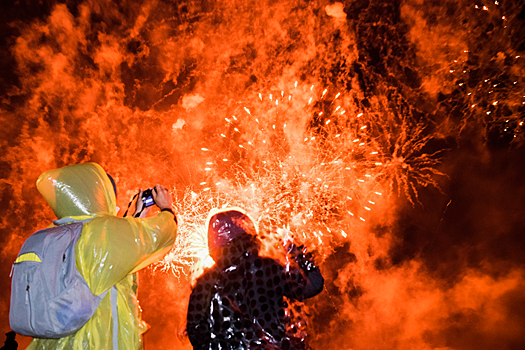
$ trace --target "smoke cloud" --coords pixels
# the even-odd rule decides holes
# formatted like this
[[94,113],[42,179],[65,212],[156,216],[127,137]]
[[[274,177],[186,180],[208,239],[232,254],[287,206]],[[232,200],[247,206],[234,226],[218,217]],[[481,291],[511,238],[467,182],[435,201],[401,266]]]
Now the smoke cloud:
[[[180,219],[180,248],[195,245],[208,209],[226,204],[243,206],[257,219],[260,227],[286,226],[315,253],[326,281],[323,293],[307,302],[309,340],[313,349],[522,349],[525,343],[525,259],[523,255],[525,224],[522,211],[525,206],[523,127],[525,112],[525,6],[523,1],[493,2],[396,0],[310,1],[178,1],[148,0],[128,2],[82,0],[45,2],[3,1],[0,12],[0,120],[2,127],[0,142],[0,271],[3,281],[0,302],[0,330],[8,331],[10,268],[25,238],[55,218],[35,188],[35,181],[43,171],[80,162],[95,161],[114,177],[118,188],[118,206],[124,209],[137,191],[161,183],[173,190]],[[191,349],[184,330],[194,256],[164,263],[180,269],[142,270],[139,293],[144,318],[151,326],[145,337],[146,349]],[[18,336],[21,349],[31,340]]]

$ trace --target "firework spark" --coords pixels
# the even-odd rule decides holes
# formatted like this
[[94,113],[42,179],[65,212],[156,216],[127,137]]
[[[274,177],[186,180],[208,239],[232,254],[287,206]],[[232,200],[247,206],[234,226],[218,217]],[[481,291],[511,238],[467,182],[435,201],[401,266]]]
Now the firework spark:
[[423,125],[412,125],[405,119],[399,124],[393,123],[390,115],[372,118],[364,113],[347,114],[339,99],[340,93],[330,95],[325,88],[317,96],[314,87],[302,88],[302,93],[290,93],[258,94],[255,102],[242,104],[235,114],[224,118],[225,123],[210,140],[214,141],[201,146],[205,178],[200,183],[200,189],[186,191],[181,199],[175,201],[181,222],[176,246],[159,267],[172,270],[176,275],[191,270],[192,277],[201,269],[202,261],[209,261],[205,230],[206,218],[210,209],[231,206],[244,207],[255,218],[262,238],[267,240],[266,247],[280,246],[283,240],[278,229],[285,228],[293,233],[293,239],[320,251],[332,249],[333,240],[347,239],[347,232],[371,215],[376,204],[396,191],[405,195],[411,203],[419,202],[417,187],[430,185],[439,188],[434,176],[445,175],[435,168],[439,163],[437,156],[440,151],[428,154],[422,152],[431,137],[425,135]]
[[389,184],[389,194],[396,193],[400,196],[402,192],[412,205],[420,204],[418,192],[418,187],[424,187],[431,186],[441,191],[440,186],[436,178],[446,176],[446,174],[437,169],[440,163],[440,155],[446,150],[440,149],[429,152],[425,151],[434,136],[425,134],[426,125],[413,123],[404,117],[400,123],[388,123],[384,125],[382,136],[376,140],[382,145],[382,152],[377,154],[379,161],[375,161],[374,175],[377,181]]

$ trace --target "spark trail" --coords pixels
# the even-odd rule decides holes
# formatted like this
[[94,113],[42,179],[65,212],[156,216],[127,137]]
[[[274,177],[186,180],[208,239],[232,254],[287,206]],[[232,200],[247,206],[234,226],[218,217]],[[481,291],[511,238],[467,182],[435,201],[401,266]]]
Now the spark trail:
[[412,204],[418,201],[417,187],[430,185],[439,188],[434,176],[445,175],[436,169],[439,151],[429,154],[421,154],[422,150],[432,137],[425,136],[423,125],[412,125],[406,117],[399,124],[389,113],[347,112],[341,94],[316,89],[313,85],[300,87],[296,84],[290,93],[280,92],[257,96],[236,106],[233,114],[224,118],[224,123],[201,149],[204,176],[199,189],[187,189],[182,198],[175,200],[181,222],[176,247],[157,268],[173,271],[176,275],[191,273],[195,278],[209,262],[205,228],[207,215],[211,209],[229,206],[243,207],[255,218],[266,247],[281,246],[283,238],[278,233],[278,228],[285,228],[293,233],[293,239],[319,251],[323,255],[329,251],[334,243],[348,239],[348,232],[374,215],[374,207],[396,192],[405,195]]

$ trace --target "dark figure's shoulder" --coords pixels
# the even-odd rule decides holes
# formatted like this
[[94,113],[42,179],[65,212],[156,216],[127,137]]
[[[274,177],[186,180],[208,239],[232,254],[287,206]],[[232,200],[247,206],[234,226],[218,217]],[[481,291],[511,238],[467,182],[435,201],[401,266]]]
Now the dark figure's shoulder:
[[278,260],[268,257],[256,255],[252,255],[254,256],[244,257],[241,261],[246,264],[247,263],[255,265],[258,268],[272,266],[278,266],[283,267]]
[[257,271],[261,271],[261,273],[267,276],[276,275],[281,275],[284,271],[284,266],[277,260],[272,258],[261,256],[254,256],[249,259],[244,260],[244,268],[252,272]]
[[202,288],[207,284],[211,286],[214,282],[220,276],[221,272],[221,270],[217,268],[218,267],[214,265],[214,266],[205,270],[196,280],[196,284],[193,289],[197,288]]

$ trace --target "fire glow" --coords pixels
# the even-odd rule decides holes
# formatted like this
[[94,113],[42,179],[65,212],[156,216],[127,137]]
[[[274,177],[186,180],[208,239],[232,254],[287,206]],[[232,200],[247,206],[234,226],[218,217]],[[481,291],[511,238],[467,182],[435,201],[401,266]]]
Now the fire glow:
[[[226,123],[216,132],[226,140],[202,148],[203,169],[207,175],[206,181],[200,182],[201,188],[193,190],[178,201],[177,209],[183,219],[188,217],[190,224],[180,226],[177,247],[165,260],[160,269],[186,273],[181,266],[189,266],[206,258],[207,254],[202,229],[203,218],[212,207],[241,206],[256,216],[258,224],[263,231],[274,231],[281,227],[296,233],[295,239],[311,248],[320,250],[326,255],[334,241],[340,241],[342,237],[333,237],[334,233],[347,238],[346,230],[351,231],[357,220],[365,222],[376,203],[388,201],[394,193],[394,188],[414,205],[418,198],[417,186],[432,186],[439,189],[435,176],[445,176],[435,168],[439,163],[436,153],[412,156],[421,150],[432,136],[420,136],[424,128],[420,125],[411,126],[408,120],[399,121],[380,115],[375,118],[359,114],[352,116],[335,114],[341,107],[336,100],[340,92],[328,103],[328,110],[322,111],[306,102],[315,99],[318,107],[324,103],[328,89],[323,89],[318,97],[313,87],[302,89],[296,82],[290,94],[265,94],[267,101],[258,93],[259,101],[249,108],[244,107],[237,117],[225,118]],[[309,115],[318,115],[310,124],[303,126]],[[363,124],[381,125],[379,132]],[[393,147],[389,142],[392,136],[395,140]],[[291,132],[285,129],[287,124],[291,126]],[[355,140],[370,140],[367,144]],[[385,189],[389,195],[381,197]]]
[[[65,4],[51,1],[29,12],[19,3],[5,10],[14,17],[5,28],[0,118],[3,126],[1,165],[2,200],[1,237],[2,278],[8,282],[8,269],[26,236],[51,222],[52,214],[34,188],[35,179],[45,170],[91,160],[102,165],[117,181],[119,207],[124,208],[137,191],[161,183],[171,188],[180,224],[176,246],[159,264],[141,273],[140,298],[145,320],[152,326],[144,338],[147,349],[191,349],[183,330],[191,281],[210,265],[204,224],[211,208],[243,206],[257,221],[268,255],[278,256],[284,228],[315,252],[327,282],[325,289],[308,309],[308,332],[312,349],[513,349],[524,343],[525,323],[519,307],[524,300],[524,271],[520,237],[525,194],[520,165],[522,152],[525,94],[524,61],[520,43],[525,42],[521,4],[459,1],[436,5],[416,0],[395,2],[353,1],[343,2],[313,1],[145,1],[117,4],[111,1],[93,0]],[[0,307],[2,331],[7,331],[8,291],[3,292]]]

